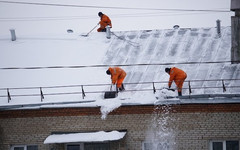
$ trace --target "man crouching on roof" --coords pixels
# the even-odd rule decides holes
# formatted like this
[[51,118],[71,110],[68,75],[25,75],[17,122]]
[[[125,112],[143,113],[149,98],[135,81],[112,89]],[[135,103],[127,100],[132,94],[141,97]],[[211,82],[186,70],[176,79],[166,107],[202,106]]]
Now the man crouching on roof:
[[182,96],[182,90],[183,84],[186,78],[187,78],[187,74],[182,70],[176,67],[172,67],[174,68],[165,68],[165,72],[169,74],[170,76],[168,84],[168,85],[170,89],[173,81],[174,81],[177,87],[178,92],[178,96]]
[[126,90],[125,89],[122,83],[123,83],[123,81],[126,76],[126,72],[122,69],[118,67],[109,67],[109,69],[105,72],[109,75],[111,75],[112,84],[115,84],[113,85],[117,84],[117,87],[119,90],[120,91]]

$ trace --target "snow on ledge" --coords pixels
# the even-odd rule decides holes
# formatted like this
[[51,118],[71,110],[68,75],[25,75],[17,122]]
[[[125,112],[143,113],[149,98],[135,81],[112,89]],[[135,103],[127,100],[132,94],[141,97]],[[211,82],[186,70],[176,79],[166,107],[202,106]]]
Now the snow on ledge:
[[113,131],[109,132],[101,131],[97,131],[99,132],[92,132],[78,133],[60,134],[54,134],[49,136],[45,139],[44,144],[62,143],[66,143],[81,142],[97,142],[114,141],[119,140],[123,138],[125,136],[126,132]]

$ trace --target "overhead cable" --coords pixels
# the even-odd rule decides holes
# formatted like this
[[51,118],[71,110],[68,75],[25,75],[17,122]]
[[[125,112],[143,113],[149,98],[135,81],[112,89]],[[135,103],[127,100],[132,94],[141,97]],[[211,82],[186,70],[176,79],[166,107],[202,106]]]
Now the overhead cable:
[[[96,16],[55,16],[51,17],[10,17],[0,18],[1,23],[2,22],[11,21],[57,21],[55,20],[60,21],[68,20],[66,21],[73,20],[81,20],[92,19],[96,19]],[[116,14],[111,15],[111,17],[118,18],[131,18],[142,17],[140,18],[149,17],[154,17],[171,16],[178,16],[195,15],[205,15],[210,13],[208,12],[194,13],[189,12],[185,13],[175,13],[169,12],[162,14],[164,12],[159,12],[157,13],[145,13],[137,14]],[[221,12],[209,12],[211,13],[223,13]]]

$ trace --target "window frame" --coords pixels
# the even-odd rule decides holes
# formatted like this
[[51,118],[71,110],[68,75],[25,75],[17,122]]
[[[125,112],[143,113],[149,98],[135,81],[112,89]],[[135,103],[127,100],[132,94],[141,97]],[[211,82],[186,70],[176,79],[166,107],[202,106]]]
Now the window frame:
[[34,144],[31,144],[27,145],[12,145],[10,149],[10,150],[14,150],[14,148],[19,147],[23,147],[25,149],[23,150],[27,150],[27,146],[37,146],[38,148],[38,145]]
[[[80,145],[80,150],[85,150],[85,144],[88,143],[88,144],[91,143],[93,143],[91,142],[83,142],[79,143],[65,143],[64,146],[64,150],[67,150],[67,146],[70,145]],[[99,143],[106,143],[108,144],[109,147],[109,142],[100,142]],[[95,145],[97,143],[98,143],[98,142],[96,142],[96,143],[94,141],[93,144],[95,143]]]
[[25,150],[26,150],[26,145],[12,145],[10,149],[13,150],[15,149],[13,148],[19,147],[23,147],[24,149]]
[[63,149],[67,150],[67,146],[70,145],[79,145],[80,146],[80,150],[84,150],[84,143],[68,143],[64,144],[65,146],[64,145],[65,148]]
[[209,150],[213,150],[213,143],[216,142],[222,142],[223,146],[223,150],[227,150],[226,149],[227,144],[226,146],[227,141],[238,141],[239,145],[239,146],[238,150],[240,150],[240,140],[238,139],[232,139],[228,140],[211,140],[209,144]]

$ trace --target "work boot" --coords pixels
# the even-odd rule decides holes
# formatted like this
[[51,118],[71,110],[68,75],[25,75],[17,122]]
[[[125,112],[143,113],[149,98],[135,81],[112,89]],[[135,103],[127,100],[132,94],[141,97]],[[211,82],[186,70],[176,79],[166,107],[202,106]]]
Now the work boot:
[[123,83],[119,89],[119,91],[124,91],[125,89],[123,85]]
[[178,96],[182,96],[182,92],[180,92],[182,91],[178,92]]
[[100,31],[102,32],[106,32],[106,28],[105,28]]

